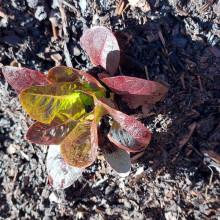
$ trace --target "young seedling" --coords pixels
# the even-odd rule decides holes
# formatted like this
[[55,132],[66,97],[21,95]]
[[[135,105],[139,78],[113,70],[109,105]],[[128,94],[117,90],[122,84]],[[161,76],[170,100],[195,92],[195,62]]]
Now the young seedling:
[[[2,68],[3,75],[8,82],[20,96],[20,101],[23,107],[35,122],[27,131],[26,138],[31,142],[42,145],[50,145],[47,156],[47,164],[48,178],[51,185],[55,188],[65,188],[74,183],[82,173],[85,168],[89,166],[96,160],[98,152],[98,148],[112,168],[121,176],[125,177],[129,174],[131,165],[129,153],[141,151],[147,147],[151,139],[151,135],[148,129],[140,122],[134,118],[121,112],[114,101],[113,95],[106,99],[106,88],[101,85],[99,81],[89,74],[80,70],[63,66],[58,66],[49,70],[47,76],[34,70],[22,68],[6,66]],[[102,74],[99,78],[115,93],[121,95],[122,99],[132,108],[136,108],[142,105],[149,104],[153,104],[161,99],[167,93],[167,88],[159,83],[133,77],[122,76],[108,77]],[[102,65],[112,76],[117,70],[120,57],[120,53],[116,38],[106,27],[95,27],[85,32],[80,41],[87,51],[93,63],[97,65]],[[112,121],[108,121],[109,129],[99,129],[103,124],[103,120],[106,116],[110,116]]]

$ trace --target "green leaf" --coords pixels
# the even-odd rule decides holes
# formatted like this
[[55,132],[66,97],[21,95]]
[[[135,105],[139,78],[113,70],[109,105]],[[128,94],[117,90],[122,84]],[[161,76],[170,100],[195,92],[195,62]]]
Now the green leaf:
[[93,98],[89,95],[82,92],[82,90],[92,90],[88,84],[83,85],[79,83],[72,83],[56,83],[44,86],[36,86],[28,88],[22,91],[20,95],[20,99],[21,103],[24,108],[33,119],[37,120],[42,123],[47,123],[47,124],[51,123],[56,116],[62,119],[62,117],[69,118],[73,117],[74,121],[78,119],[85,113],[85,105],[93,105]]

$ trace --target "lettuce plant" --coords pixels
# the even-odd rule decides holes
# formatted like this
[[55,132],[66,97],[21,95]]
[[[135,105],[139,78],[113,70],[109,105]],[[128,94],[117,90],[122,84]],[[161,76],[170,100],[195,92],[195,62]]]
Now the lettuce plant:
[[20,96],[20,102],[31,118],[37,121],[27,130],[26,138],[31,142],[42,145],[50,145],[46,161],[49,181],[54,188],[65,188],[71,185],[80,176],[84,169],[92,164],[96,159],[99,150],[113,169],[121,176],[125,177],[129,174],[131,165],[129,152],[136,152],[144,150],[149,144],[151,137],[149,130],[139,121],[132,117],[121,112],[115,103],[113,93],[120,95],[124,101],[128,103],[129,107],[133,109],[148,104],[153,104],[160,100],[167,92],[167,88],[159,83],[134,77],[120,76],[113,77],[119,65],[120,53],[119,47],[116,39],[112,32],[104,27],[95,27],[85,32],[81,39],[81,43],[90,56],[92,62],[96,65],[102,65],[111,76],[104,74],[100,74],[100,80],[113,92],[108,99],[106,95],[107,90],[99,81],[89,74],[81,70],[63,66],[58,66],[49,70],[47,76],[39,72],[25,68],[21,68],[6,66],[1,69],[7,81],[15,90]]

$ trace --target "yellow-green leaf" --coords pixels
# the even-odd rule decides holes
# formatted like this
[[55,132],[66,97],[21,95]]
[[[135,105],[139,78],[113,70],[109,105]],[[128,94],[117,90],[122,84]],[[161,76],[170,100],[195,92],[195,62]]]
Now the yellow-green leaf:
[[45,123],[50,123],[56,116],[60,118],[63,117],[68,118],[72,117],[75,121],[85,113],[85,105],[93,105],[93,98],[81,91],[92,90],[87,84],[85,85],[78,83],[68,82],[70,83],[54,83],[49,85],[43,86],[36,86],[28,88],[22,91],[20,95],[20,99],[21,103],[24,108],[32,118],[40,122]]

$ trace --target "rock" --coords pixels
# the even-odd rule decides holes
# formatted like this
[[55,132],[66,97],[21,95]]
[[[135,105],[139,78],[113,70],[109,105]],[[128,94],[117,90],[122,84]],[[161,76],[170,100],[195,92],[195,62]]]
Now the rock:
[[81,53],[80,49],[76,46],[74,46],[73,49],[73,55],[75,56],[79,56]]
[[53,53],[52,55],[51,53],[51,58],[57,63],[58,63],[62,60],[62,56],[58,53]]
[[15,171],[13,170],[15,169],[10,169],[8,172],[8,176],[10,177],[14,176]]
[[59,0],[52,0],[52,2],[51,6],[53,9],[58,8],[61,6]]
[[7,151],[6,149],[7,153],[12,155],[13,154],[16,152],[16,148],[11,144],[7,149]]
[[38,6],[35,12],[35,18],[39,20],[40,21],[44,20],[45,18],[46,20],[47,14],[44,7],[42,6]]
[[52,192],[49,197],[50,202],[52,203],[53,202],[58,203],[62,202],[60,200],[54,192]]
[[38,5],[39,1],[40,0],[26,0],[28,5],[30,8],[34,8]]
[[87,4],[86,0],[80,0],[79,3],[79,4],[82,14],[84,14],[87,6]]
[[130,5],[132,6],[136,6],[137,4],[140,0],[128,0]]
[[126,198],[124,201],[124,205],[127,209],[131,209],[131,204]]

